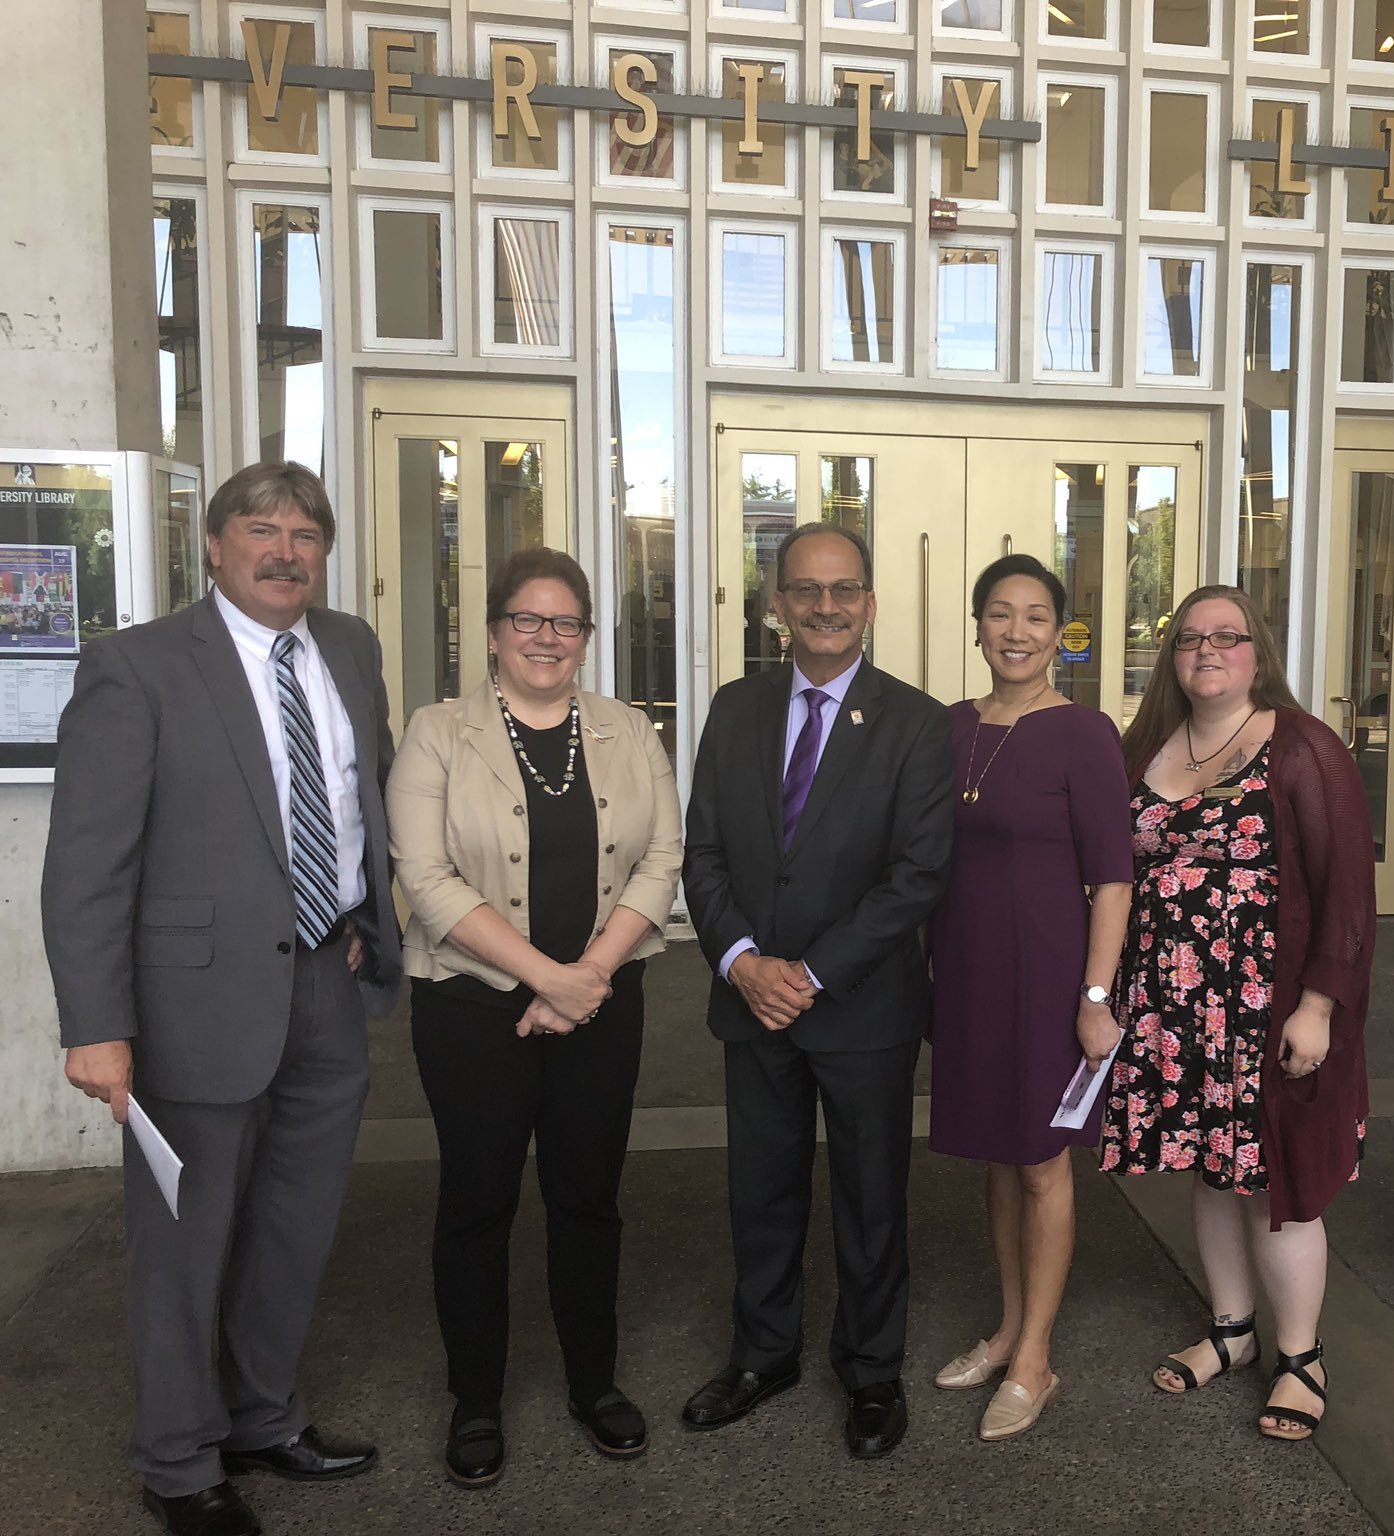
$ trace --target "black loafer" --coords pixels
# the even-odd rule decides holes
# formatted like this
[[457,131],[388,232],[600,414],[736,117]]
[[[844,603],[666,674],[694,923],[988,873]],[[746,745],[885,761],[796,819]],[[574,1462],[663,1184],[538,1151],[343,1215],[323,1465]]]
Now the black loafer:
[[844,1428],[849,1452],[857,1459],[870,1459],[884,1455],[893,1450],[904,1436],[907,1425],[906,1401],[900,1379],[870,1384],[850,1391],[848,1413]]
[[283,1443],[253,1450],[223,1451],[223,1463],[226,1470],[235,1475],[259,1470],[268,1471],[290,1480],[320,1482],[352,1477],[368,1469],[377,1459],[377,1448],[369,1443],[335,1439],[321,1435],[314,1425],[308,1425],[300,1434]]
[[487,1416],[466,1417],[468,1411],[458,1406],[452,1415],[445,1451],[446,1468],[453,1480],[465,1486],[482,1487],[495,1483],[502,1474],[505,1460],[505,1443],[499,1418]]
[[188,1496],[163,1497],[146,1487],[143,1491],[143,1502],[146,1508],[160,1520],[164,1529],[176,1536],[261,1536],[261,1526],[232,1485],[226,1481]]
[[585,1426],[596,1449],[606,1456],[619,1459],[636,1456],[646,1451],[648,1443],[647,1429],[641,1410],[620,1391],[613,1390],[597,1399],[589,1410],[581,1410],[574,1401],[568,1404],[568,1411],[572,1417]]
[[705,1429],[716,1428],[741,1418],[763,1400],[795,1385],[801,1377],[798,1361],[784,1371],[767,1373],[744,1370],[732,1364],[708,1382],[689,1399],[682,1411],[682,1422],[690,1428]]

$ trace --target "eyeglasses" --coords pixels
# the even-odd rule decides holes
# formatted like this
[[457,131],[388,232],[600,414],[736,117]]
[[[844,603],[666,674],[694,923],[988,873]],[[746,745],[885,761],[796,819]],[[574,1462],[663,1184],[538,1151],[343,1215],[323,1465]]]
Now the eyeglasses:
[[502,615],[510,621],[514,630],[521,634],[530,635],[538,633],[548,623],[559,638],[576,638],[585,632],[588,627],[583,619],[572,615],[544,616],[524,611],[508,611]]
[[866,583],[845,579],[828,584],[807,580],[791,582],[779,589],[799,604],[813,604],[819,601],[824,590],[829,592],[837,605],[843,607],[855,606],[862,594],[871,590]]
[[1242,643],[1251,642],[1252,635],[1226,630],[1220,630],[1207,635],[1185,630],[1176,636],[1173,643],[1176,650],[1185,651],[1198,650],[1204,642],[1208,642],[1213,648],[1223,650],[1231,649]]

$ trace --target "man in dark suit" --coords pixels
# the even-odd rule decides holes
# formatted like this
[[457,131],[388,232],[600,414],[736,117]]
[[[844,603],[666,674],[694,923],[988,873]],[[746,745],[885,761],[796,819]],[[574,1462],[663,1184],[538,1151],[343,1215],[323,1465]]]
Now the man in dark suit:
[[900,1378],[907,1306],[906,1202],[915,1061],[929,1009],[927,969],[918,931],[945,887],[951,838],[952,765],[947,711],[935,701],[863,659],[862,634],[876,615],[868,549],[855,533],[812,523],[790,532],[778,549],[776,611],[791,633],[793,665],[722,686],[712,703],[697,757],[688,817],[684,883],[692,920],[714,973],[707,1022],[725,1047],[729,1177],[736,1278],[731,1363],[687,1402],[682,1418],[694,1430],[727,1424],[798,1380],[802,1337],[802,1257],[810,1209],[817,1101],[821,1097],[827,1131],[839,1296],[831,1341],[831,1360],[850,1397],[844,1433],[852,1455],[865,1458],[890,1452],[904,1434],[907,1413]]
[[137,1405],[128,1457],[145,1482],[144,1503],[177,1536],[252,1536],[260,1527],[225,1475],[260,1468],[305,1481],[353,1475],[371,1465],[376,1449],[318,1433],[295,1390],[297,1367],[344,1191],[368,1079],[365,1011],[387,1012],[400,984],[401,948],[391,893],[382,791],[392,754],[379,644],[361,619],[311,606],[322,589],[335,521],[322,482],[300,464],[251,465],[221,487],[208,508],[209,597],[175,614],[89,643],[62,719],[43,892],[43,920],[70,1080],[125,1122],[130,1091],[184,1162],[176,1221],[127,1125],[124,1150],[129,1312]]

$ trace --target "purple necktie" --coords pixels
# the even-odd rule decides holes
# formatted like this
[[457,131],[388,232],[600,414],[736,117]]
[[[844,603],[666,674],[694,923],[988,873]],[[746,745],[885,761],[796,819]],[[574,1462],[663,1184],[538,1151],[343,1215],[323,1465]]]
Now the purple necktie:
[[808,707],[807,717],[796,740],[784,778],[783,795],[784,811],[783,816],[784,844],[786,851],[792,842],[814,779],[822,733],[821,709],[831,696],[818,689],[808,689],[803,695]]

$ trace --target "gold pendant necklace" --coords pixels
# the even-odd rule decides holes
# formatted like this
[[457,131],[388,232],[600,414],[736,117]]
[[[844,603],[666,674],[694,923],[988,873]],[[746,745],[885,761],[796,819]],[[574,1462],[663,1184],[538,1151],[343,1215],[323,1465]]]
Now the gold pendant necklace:
[[977,717],[966,775],[966,786],[961,795],[962,802],[970,807],[978,802],[980,789],[996,757],[1005,745],[1020,719],[1029,712],[1032,705],[1051,689],[1048,681],[1026,704],[1007,729],[1005,734],[992,753],[979,776],[976,784],[972,784],[973,768],[979,731],[982,723],[981,713]]

